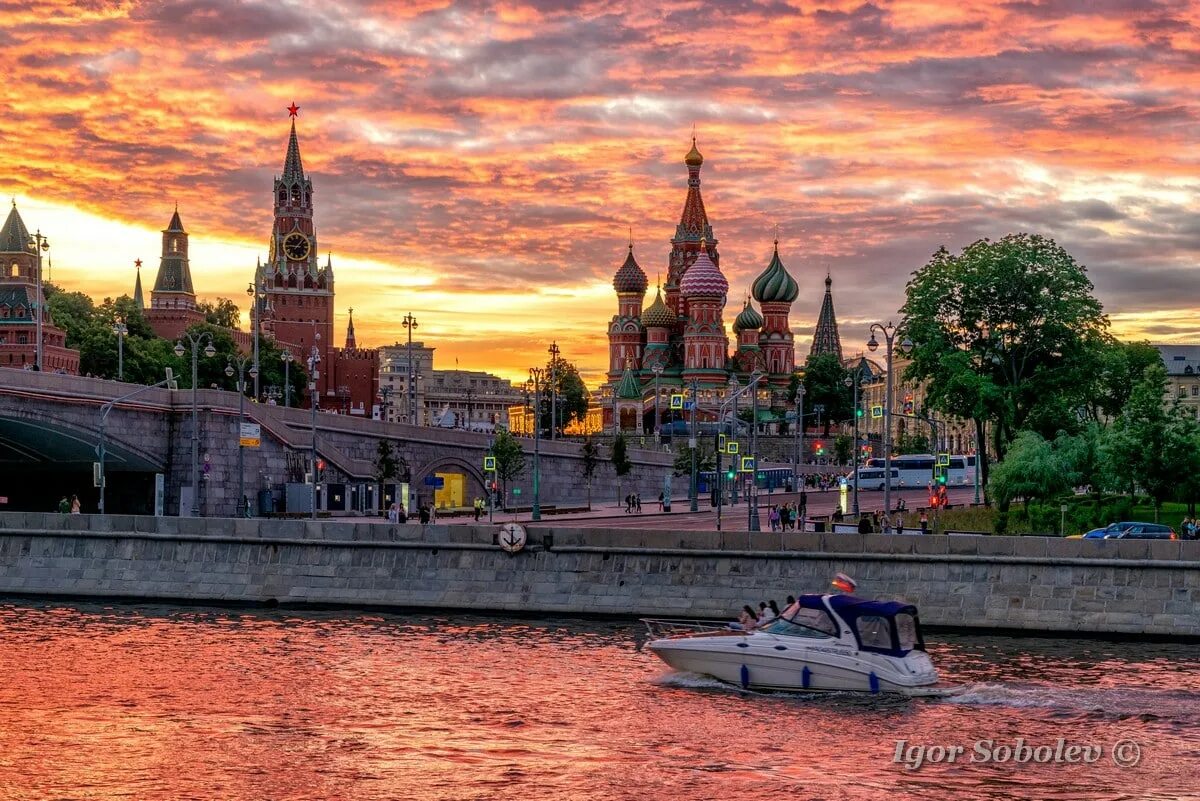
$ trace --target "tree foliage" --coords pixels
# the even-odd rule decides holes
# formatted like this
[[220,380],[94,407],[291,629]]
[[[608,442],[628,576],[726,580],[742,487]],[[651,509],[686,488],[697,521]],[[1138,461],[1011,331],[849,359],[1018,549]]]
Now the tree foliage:
[[1014,439],[1004,461],[995,466],[990,477],[990,487],[992,495],[1000,504],[1002,509],[1016,499],[1047,501],[1071,490],[1072,482],[1067,460],[1062,452],[1050,441],[1031,431],[1022,431]]
[[587,501],[589,510],[591,506],[591,498],[592,480],[600,464],[600,450],[593,437],[589,435],[584,440],[581,446],[581,466],[587,489]]
[[374,467],[374,476],[379,486],[379,500],[380,508],[383,508],[384,500],[384,484],[398,475],[399,464],[396,458],[390,440],[383,439],[378,442]]
[[[715,448],[711,442],[702,438],[697,440],[696,455],[697,472],[704,472],[714,470],[716,466],[716,455]],[[673,465],[673,472],[675,476],[690,475],[691,471],[692,448],[686,444],[676,450]],[[735,455],[732,459],[737,459]]]
[[507,429],[499,428],[496,432],[488,454],[496,458],[496,476],[501,481],[504,497],[507,497],[507,484],[518,477],[523,473],[525,465],[524,456],[520,443]]
[[915,344],[906,379],[927,381],[926,401],[931,408],[977,423],[979,451],[990,424],[994,451],[1002,457],[1020,430],[1028,428],[1045,437],[1054,437],[1061,428],[1078,428],[1084,410],[1094,402],[1096,363],[1111,342],[1106,331],[1108,324],[1084,268],[1051,239],[1025,233],[1009,235],[998,241],[979,240],[956,255],[941,247],[908,283],[902,330]]
[[554,410],[549,399],[551,390],[555,391],[557,411],[557,428],[559,433],[573,422],[583,422],[586,417],[589,402],[587,389],[575,365],[559,357],[547,362],[545,375],[546,387],[543,393],[543,405],[540,418],[543,431],[549,431],[552,425],[551,416]]
[[[806,421],[814,418],[813,414],[819,406],[824,408],[820,416],[823,423],[825,436],[829,435],[832,424],[851,420],[853,415],[853,389],[845,385],[845,379],[852,373],[843,367],[836,355],[827,353],[810,356],[805,366],[803,380],[805,388],[804,404]],[[794,379],[790,389],[789,400],[794,404],[799,381]]]
[[1194,493],[1200,466],[1200,428],[1190,416],[1185,416],[1177,401],[1169,407],[1164,404],[1167,387],[1167,371],[1159,364],[1147,370],[1142,380],[1136,384],[1122,413],[1114,422],[1102,445],[1109,471],[1116,485],[1132,493],[1139,490],[1149,495],[1157,509],[1182,488]]
[[206,324],[236,330],[240,328],[240,309],[234,301],[226,298],[218,298],[215,302],[203,301],[197,303],[198,310],[204,314]]

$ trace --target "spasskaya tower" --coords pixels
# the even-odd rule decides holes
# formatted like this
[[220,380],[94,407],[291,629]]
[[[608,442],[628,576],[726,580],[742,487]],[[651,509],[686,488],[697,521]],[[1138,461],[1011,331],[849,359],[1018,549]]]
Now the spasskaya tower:
[[322,406],[344,408],[351,413],[369,413],[377,391],[377,367],[372,364],[377,351],[355,348],[349,341],[346,349],[335,347],[333,332],[335,307],[334,276],[330,255],[323,266],[319,263],[317,238],[314,225],[313,186],[303,167],[296,129],[297,106],[294,102],[289,108],[291,127],[282,174],[273,180],[273,224],[267,261],[257,267],[256,282],[260,288],[260,304],[263,332],[272,336],[282,345],[290,348],[299,362],[308,359],[314,342],[321,356],[319,388]]

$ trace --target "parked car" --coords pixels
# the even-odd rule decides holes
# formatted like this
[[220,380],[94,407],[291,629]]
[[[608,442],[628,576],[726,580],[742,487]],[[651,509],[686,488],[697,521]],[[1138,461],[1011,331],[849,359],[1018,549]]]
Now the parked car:
[[1169,526],[1151,523],[1134,523],[1120,531],[1106,536],[1106,538],[1117,539],[1149,539],[1174,540],[1178,538],[1176,532]]

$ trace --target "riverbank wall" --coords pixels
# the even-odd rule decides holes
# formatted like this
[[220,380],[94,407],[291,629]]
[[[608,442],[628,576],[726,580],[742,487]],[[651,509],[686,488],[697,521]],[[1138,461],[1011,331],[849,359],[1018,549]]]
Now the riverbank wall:
[[95,597],[155,601],[309,604],[566,614],[597,614],[732,618],[744,603],[825,590],[836,571],[855,577],[862,596],[905,599],[918,605],[924,623],[963,628],[1200,638],[1200,541],[1074,540],[1039,537],[946,536],[666,531],[562,527],[535,528],[526,549],[511,555],[495,544],[496,527],[395,525],[305,521],[0,513],[0,594]]

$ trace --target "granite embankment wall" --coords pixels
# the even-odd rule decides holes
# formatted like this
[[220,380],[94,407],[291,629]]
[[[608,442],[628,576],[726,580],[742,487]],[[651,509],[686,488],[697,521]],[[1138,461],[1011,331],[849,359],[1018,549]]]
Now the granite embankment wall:
[[1200,637],[1200,542],[1115,541],[1017,537],[718,532],[674,532],[554,527],[533,530],[528,549],[512,556],[493,544],[493,527],[352,524],[318,521],[204,519],[0,513],[0,593],[287,604],[335,604],[531,612],[714,617],[731,617],[743,603],[825,589],[837,570],[856,577],[865,596],[906,599],[919,605],[925,623],[960,627]]

